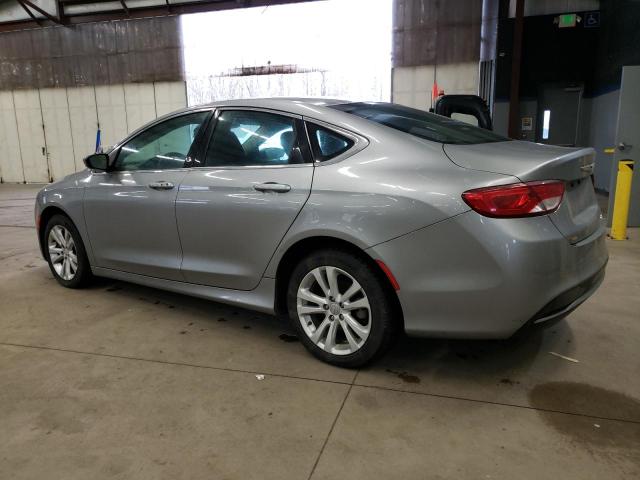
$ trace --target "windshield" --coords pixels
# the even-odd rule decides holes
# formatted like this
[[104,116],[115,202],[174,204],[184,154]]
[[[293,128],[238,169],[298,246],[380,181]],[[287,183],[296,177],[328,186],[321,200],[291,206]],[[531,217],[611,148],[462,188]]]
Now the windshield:
[[481,128],[477,127],[442,116],[395,104],[387,103],[371,103],[361,102],[355,103],[332,105],[330,107],[365,118],[372,121],[421,138],[441,143],[454,144],[473,144],[509,141],[510,139]]

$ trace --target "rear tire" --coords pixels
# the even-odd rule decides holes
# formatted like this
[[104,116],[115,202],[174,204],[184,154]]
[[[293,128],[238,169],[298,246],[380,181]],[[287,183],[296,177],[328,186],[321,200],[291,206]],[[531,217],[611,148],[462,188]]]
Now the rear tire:
[[55,279],[63,286],[69,288],[81,288],[89,284],[92,278],[91,268],[87,257],[85,248],[80,235],[72,221],[64,215],[58,214],[49,219],[45,229],[43,240],[46,260]]
[[374,266],[352,253],[335,249],[328,249],[314,252],[301,260],[291,274],[287,294],[287,306],[290,320],[304,346],[316,357],[333,365],[349,368],[361,367],[381,355],[391,344],[397,329],[397,323],[394,319],[394,309],[379,273]]

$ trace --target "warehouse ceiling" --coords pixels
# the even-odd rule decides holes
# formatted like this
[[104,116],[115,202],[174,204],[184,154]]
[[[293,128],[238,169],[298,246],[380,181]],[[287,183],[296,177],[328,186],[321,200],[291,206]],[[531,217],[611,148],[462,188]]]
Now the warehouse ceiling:
[[303,2],[316,0],[0,0],[0,31],[20,30],[26,28],[35,28],[56,25],[70,25],[89,22],[172,15],[238,8],[245,8]]

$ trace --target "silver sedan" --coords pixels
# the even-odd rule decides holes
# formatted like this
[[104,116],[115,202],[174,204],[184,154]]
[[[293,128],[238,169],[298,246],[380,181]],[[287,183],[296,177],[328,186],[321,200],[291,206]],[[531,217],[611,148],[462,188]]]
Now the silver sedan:
[[45,187],[38,195],[35,212],[41,250],[59,284],[72,288],[84,287],[94,274],[287,316],[305,347],[320,359],[344,367],[361,366],[385,351],[399,330],[411,335],[465,338],[507,338],[523,327],[562,318],[588,298],[602,282],[607,258],[604,230],[591,179],[594,163],[594,150],[547,146],[511,140],[478,128],[418,110],[387,103],[355,103],[322,99],[266,99],[222,102],[183,110],[163,117],[139,129],[107,152],[86,157],[87,169]]

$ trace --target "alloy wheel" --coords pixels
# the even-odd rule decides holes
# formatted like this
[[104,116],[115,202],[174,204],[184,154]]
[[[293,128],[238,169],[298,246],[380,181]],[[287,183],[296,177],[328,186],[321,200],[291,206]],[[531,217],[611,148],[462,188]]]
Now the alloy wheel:
[[70,281],[75,277],[78,267],[77,250],[71,232],[62,225],[55,225],[50,231],[47,239],[49,256],[52,266],[59,277],[66,281]]
[[334,266],[320,266],[307,273],[300,283],[297,293],[297,309],[298,317],[304,331],[314,344],[323,350],[334,355],[346,355],[351,354],[360,349],[365,343],[370,333],[371,325],[371,308],[365,291],[355,278],[345,271]]

